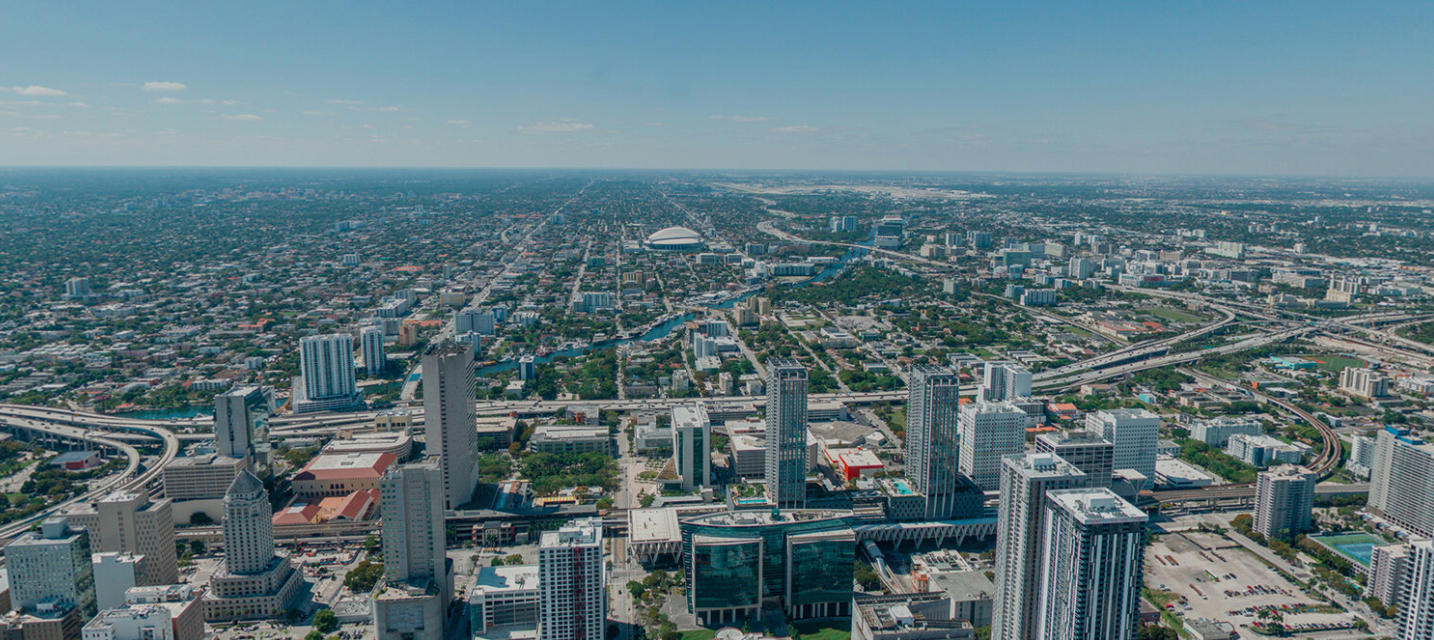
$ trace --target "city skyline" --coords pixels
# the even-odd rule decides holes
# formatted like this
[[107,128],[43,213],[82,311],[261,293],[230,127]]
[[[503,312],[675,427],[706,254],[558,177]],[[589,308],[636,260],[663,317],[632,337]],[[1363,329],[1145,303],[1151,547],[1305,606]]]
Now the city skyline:
[[959,171],[1434,177],[1434,134],[1423,118],[1434,94],[1408,79],[1427,75],[1432,46],[1415,27],[1432,17],[1429,5],[1257,7],[1223,3],[1192,8],[1125,5],[1095,8],[918,5],[886,12],[867,5],[557,6],[410,5],[400,14],[365,5],[205,7],[175,13],[158,4],[89,8],[82,16],[50,4],[25,2],[13,7],[0,55],[25,62],[0,72],[0,166],[356,166]]

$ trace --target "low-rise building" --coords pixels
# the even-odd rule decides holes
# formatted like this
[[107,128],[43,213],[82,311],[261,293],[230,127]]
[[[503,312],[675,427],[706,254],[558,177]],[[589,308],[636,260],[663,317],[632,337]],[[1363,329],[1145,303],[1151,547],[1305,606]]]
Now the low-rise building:
[[508,631],[510,636],[515,632],[536,631],[539,623],[540,594],[539,589],[539,567],[535,565],[481,567],[467,598],[471,633],[475,638],[496,628]]
[[543,453],[610,453],[610,434],[608,428],[603,426],[560,425],[546,424],[537,426],[528,444],[533,451]]
[[372,491],[378,489],[378,482],[386,469],[396,461],[396,455],[389,453],[356,453],[334,454],[325,453],[315,457],[300,471],[292,477],[293,492],[300,497],[309,499],[346,496],[359,491]]

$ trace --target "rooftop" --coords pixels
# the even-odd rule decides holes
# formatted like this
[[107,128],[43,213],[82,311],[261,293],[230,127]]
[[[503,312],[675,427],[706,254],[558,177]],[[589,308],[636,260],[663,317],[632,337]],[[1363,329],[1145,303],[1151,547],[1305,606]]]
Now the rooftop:
[[751,510],[722,512],[695,516],[685,521],[693,524],[736,527],[768,525],[782,523],[828,520],[851,516],[853,512],[844,510],[812,509],[781,511]]
[[680,540],[680,527],[676,511],[668,508],[648,508],[629,510],[629,540],[633,543],[649,542],[650,543]]
[[475,581],[475,590],[481,590],[485,592],[493,592],[531,590],[537,590],[539,582],[539,567],[535,565],[518,565],[514,566],[481,567]]
[[393,453],[323,453],[314,458],[292,479],[297,480],[333,480],[379,478],[384,470],[397,459]]
[[1082,488],[1050,491],[1047,495],[1050,503],[1067,511],[1083,524],[1115,524],[1127,522],[1144,522],[1148,520],[1148,514],[1121,498],[1109,489],[1094,489]]

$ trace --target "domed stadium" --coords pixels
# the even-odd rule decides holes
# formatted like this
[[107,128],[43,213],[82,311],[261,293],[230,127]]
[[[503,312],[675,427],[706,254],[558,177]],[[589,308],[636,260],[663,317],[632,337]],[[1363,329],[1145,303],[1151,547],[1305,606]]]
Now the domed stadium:
[[657,231],[648,237],[646,243],[650,249],[662,251],[685,251],[699,249],[705,244],[699,234],[687,228],[674,226]]

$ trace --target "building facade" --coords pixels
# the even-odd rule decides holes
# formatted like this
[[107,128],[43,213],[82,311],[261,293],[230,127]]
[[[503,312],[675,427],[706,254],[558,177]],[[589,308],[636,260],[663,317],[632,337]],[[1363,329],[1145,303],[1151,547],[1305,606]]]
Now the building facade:
[[383,527],[384,561],[384,582],[373,591],[372,611],[379,640],[442,640],[447,610],[453,596],[453,574],[446,556],[446,534],[443,516],[445,499],[442,467],[438,456],[430,456],[418,462],[392,467],[384,474],[380,483],[380,505]]
[[575,521],[555,531],[544,532],[540,538],[539,553],[539,640],[598,640],[605,637],[606,617],[605,563],[603,557],[603,528],[599,519],[585,519]]
[[995,558],[995,589],[991,635],[992,640],[1042,640],[1038,633],[1038,605],[1042,587],[1040,577],[1047,495],[1051,491],[1085,487],[1088,480],[1085,474],[1073,465],[1053,454],[1015,454],[1001,459],[1000,511]]
[[287,555],[276,553],[269,496],[262,483],[253,473],[245,469],[234,480],[224,498],[224,518],[222,524],[225,552],[224,560],[211,576],[210,587],[202,601],[205,620],[212,622],[274,617],[292,605],[303,581],[302,574],[295,570]]
[[711,485],[711,425],[705,406],[699,403],[693,406],[677,406],[672,409],[672,439],[674,460],[677,472],[681,477],[681,490],[688,492]]
[[1021,453],[1024,447],[1026,414],[1010,402],[990,402],[979,400],[960,407],[959,415],[960,449],[961,453],[960,470],[984,491],[998,490],[1001,474],[1001,461],[1003,456]]
[[1257,478],[1254,521],[1254,529],[1268,539],[1289,538],[1311,529],[1312,512],[1318,475],[1302,467],[1284,465],[1276,468],[1260,472]]
[[136,586],[173,584],[179,582],[174,527],[171,504],[168,499],[151,500],[147,492],[120,490],[95,503],[78,505],[63,512],[72,527],[85,529],[89,534],[92,553],[119,553],[144,556],[143,570],[136,578]]
[[426,439],[430,454],[440,454],[445,490],[445,509],[455,509],[470,501],[477,483],[477,467],[478,455],[475,406],[475,375],[472,345],[456,342],[431,345],[425,352],[422,361]]
[[1160,416],[1144,409],[1115,409],[1098,411],[1087,414],[1086,429],[1099,434],[1114,445],[1114,466],[1115,470],[1134,469],[1148,478],[1155,478],[1155,463],[1160,427]]
[[365,328],[360,332],[361,354],[362,361],[367,376],[372,378],[382,375],[386,369],[387,363],[384,341],[385,333],[381,327],[371,326]]
[[1039,453],[1047,453],[1057,455],[1085,473],[1088,479],[1088,487],[1111,487],[1114,467],[1114,445],[1097,434],[1089,431],[1063,431],[1051,433],[1042,433],[1035,438],[1035,450]]
[[911,368],[907,409],[906,452],[905,476],[914,489],[925,496],[925,520],[949,519],[956,510],[955,501],[960,482],[960,428],[959,379],[949,370],[935,365],[916,365]]
[[1109,488],[1059,490],[1048,493],[1043,535],[1040,582],[1043,586],[1038,599],[1036,636],[1045,640],[1127,640],[1134,638],[1138,630],[1147,514],[1109,491]]
[[10,585],[10,600],[12,609],[34,614],[43,607],[72,608],[86,619],[96,612],[95,588],[89,534],[82,530],[71,529],[64,518],[51,517],[42,522],[39,530],[23,533],[5,546],[4,552]]
[[765,477],[769,501],[779,509],[802,509],[806,503],[806,448],[808,388],[808,371],[794,359],[774,359],[767,363],[767,401],[766,410]]

